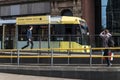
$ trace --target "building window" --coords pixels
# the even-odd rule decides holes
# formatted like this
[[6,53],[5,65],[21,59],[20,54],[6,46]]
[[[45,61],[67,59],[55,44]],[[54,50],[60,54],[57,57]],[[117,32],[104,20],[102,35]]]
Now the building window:
[[106,9],[108,0],[101,0],[102,2],[101,1],[102,5],[101,3],[102,6],[101,10],[102,8],[102,27],[105,28],[106,28]]

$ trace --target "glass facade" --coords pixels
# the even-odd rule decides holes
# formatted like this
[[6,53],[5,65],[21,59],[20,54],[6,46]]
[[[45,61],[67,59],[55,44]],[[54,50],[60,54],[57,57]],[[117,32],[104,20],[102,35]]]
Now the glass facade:
[[99,34],[103,29],[107,28],[113,36],[114,38],[116,48],[118,46],[120,46],[120,8],[119,3],[120,5],[120,0],[96,0],[95,3],[96,1],[95,5],[96,5],[95,9],[96,13],[95,11],[96,19],[95,25],[96,25],[95,29],[96,33],[95,31],[96,37],[95,36],[96,40],[96,46],[102,45],[100,44],[99,43],[100,38],[99,40]]
[[101,9],[102,21],[101,19],[102,24],[102,28],[106,28],[110,30],[110,32],[112,32],[114,34],[119,34],[120,32],[120,26],[119,28],[120,24],[120,8],[119,3],[120,5],[120,0],[101,0]]
[[120,0],[108,0],[107,9],[107,28],[115,35],[120,35]]
[[115,42],[115,46],[120,46],[120,0],[108,0],[106,13],[107,13],[106,17],[107,15],[107,27],[110,31],[114,37]]

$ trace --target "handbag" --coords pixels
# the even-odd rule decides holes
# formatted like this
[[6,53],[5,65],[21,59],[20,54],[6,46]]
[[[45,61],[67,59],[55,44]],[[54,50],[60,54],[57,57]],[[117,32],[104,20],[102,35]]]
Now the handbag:
[[113,60],[114,53],[113,52],[109,52],[108,56],[109,55],[110,56],[109,59],[110,61],[114,61]]

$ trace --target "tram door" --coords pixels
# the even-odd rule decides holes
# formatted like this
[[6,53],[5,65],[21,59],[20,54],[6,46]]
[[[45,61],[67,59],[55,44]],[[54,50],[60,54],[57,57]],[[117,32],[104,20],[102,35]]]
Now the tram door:
[[5,26],[5,38],[4,36],[5,39],[4,44],[4,48],[7,49],[13,49],[14,47],[15,33],[15,25],[9,25],[11,24]]

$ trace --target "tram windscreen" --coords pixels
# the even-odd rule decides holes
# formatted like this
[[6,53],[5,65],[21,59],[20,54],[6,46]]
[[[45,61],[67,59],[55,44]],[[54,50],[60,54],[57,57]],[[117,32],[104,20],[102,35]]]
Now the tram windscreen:
[[51,31],[53,34],[51,34],[51,40],[54,41],[71,41],[76,42],[83,45],[83,44],[87,44],[87,42],[85,41],[89,41],[85,39],[88,39],[86,38],[87,36],[87,32],[88,30],[86,26],[84,26],[77,24],[55,24],[51,26],[51,28],[52,26]]
[[87,22],[80,21],[80,26],[79,24],[81,31],[81,44],[86,45],[90,44],[89,43],[89,36],[88,27],[86,23]]

